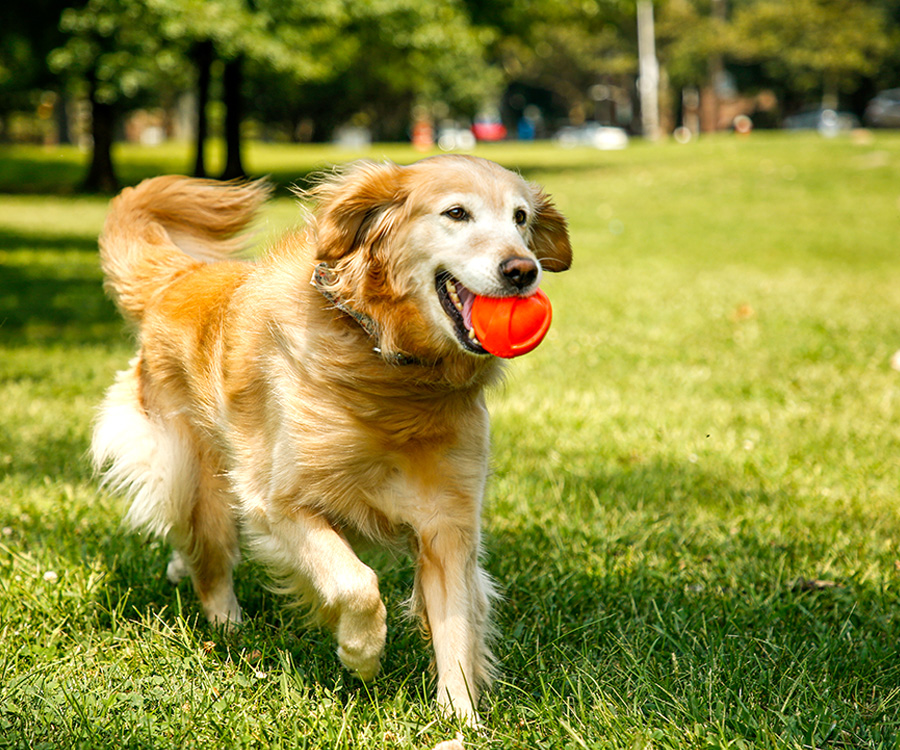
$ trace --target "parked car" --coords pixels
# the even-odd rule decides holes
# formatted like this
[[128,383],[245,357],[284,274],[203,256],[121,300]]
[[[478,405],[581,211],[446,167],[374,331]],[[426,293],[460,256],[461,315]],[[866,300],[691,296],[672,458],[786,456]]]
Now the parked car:
[[445,151],[456,150],[471,150],[476,144],[476,139],[470,128],[461,128],[454,124],[448,124],[439,128],[437,142],[440,149]]
[[497,119],[489,117],[477,117],[471,128],[472,133],[478,141],[501,141],[507,136],[507,128]]
[[628,144],[628,136],[625,130],[620,128],[600,125],[592,122],[579,126],[567,126],[562,128],[553,136],[558,145],[565,147],[586,146],[591,146],[600,150],[618,150],[626,148]]
[[860,127],[859,119],[853,113],[837,111],[829,108],[818,107],[785,118],[783,124],[786,129],[797,130],[818,130],[822,135],[832,136],[842,131],[847,131]]
[[871,127],[900,128],[900,87],[879,92],[867,105],[864,115],[865,122]]

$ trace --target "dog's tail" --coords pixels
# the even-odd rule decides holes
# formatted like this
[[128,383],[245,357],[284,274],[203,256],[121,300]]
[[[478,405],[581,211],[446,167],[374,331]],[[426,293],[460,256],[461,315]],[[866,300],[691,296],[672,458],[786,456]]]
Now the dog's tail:
[[125,317],[136,322],[143,318],[147,305],[156,292],[190,269],[201,264],[234,258],[244,245],[241,235],[271,191],[264,181],[245,183],[226,183],[175,176],[163,176],[144,181],[136,187],[124,190],[112,203],[99,241],[101,265],[106,277],[106,288]]

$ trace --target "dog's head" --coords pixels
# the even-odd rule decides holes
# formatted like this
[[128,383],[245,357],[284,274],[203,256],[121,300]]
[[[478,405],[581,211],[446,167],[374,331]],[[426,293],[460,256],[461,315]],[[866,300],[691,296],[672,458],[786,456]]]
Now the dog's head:
[[444,360],[450,356],[488,357],[472,332],[471,309],[475,295],[495,297],[528,296],[537,289],[544,271],[563,271],[570,267],[572,253],[565,220],[540,189],[493,162],[469,156],[443,155],[403,167],[390,163],[361,162],[325,180],[311,192],[316,203],[312,223],[317,260],[331,266],[335,293],[348,306],[375,321],[381,333],[381,348],[388,354],[401,352],[426,361]]

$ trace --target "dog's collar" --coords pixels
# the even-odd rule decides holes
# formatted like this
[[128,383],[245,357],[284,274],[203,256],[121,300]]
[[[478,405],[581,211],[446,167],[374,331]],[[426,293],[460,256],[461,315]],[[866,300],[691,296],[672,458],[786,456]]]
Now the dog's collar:
[[[384,356],[380,345],[380,329],[378,323],[371,317],[351,307],[332,291],[334,285],[337,279],[334,271],[326,262],[321,262],[316,265],[310,282],[334,307],[352,318],[375,343],[373,350],[378,356]],[[395,365],[423,365],[427,364],[409,355],[398,352],[385,359]]]

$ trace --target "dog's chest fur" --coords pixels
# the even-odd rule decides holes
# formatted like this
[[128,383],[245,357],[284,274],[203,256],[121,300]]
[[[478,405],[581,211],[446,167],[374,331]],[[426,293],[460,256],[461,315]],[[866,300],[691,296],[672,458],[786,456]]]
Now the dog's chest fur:
[[[341,527],[351,528],[368,537],[388,541],[403,533],[404,527],[420,528],[431,517],[457,506],[462,520],[479,511],[470,498],[480,498],[487,473],[489,433],[488,415],[480,387],[432,396],[396,391],[391,395],[370,393],[365,387],[345,387],[335,382],[318,382],[313,376],[299,377],[295,367],[284,366],[273,380],[270,368],[265,400],[280,419],[260,421],[254,431],[227,430],[231,437],[232,475],[241,498],[251,498],[247,511],[279,516],[303,507],[316,508]],[[256,398],[260,388],[249,388],[246,398]],[[241,411],[239,395],[233,407]]]

